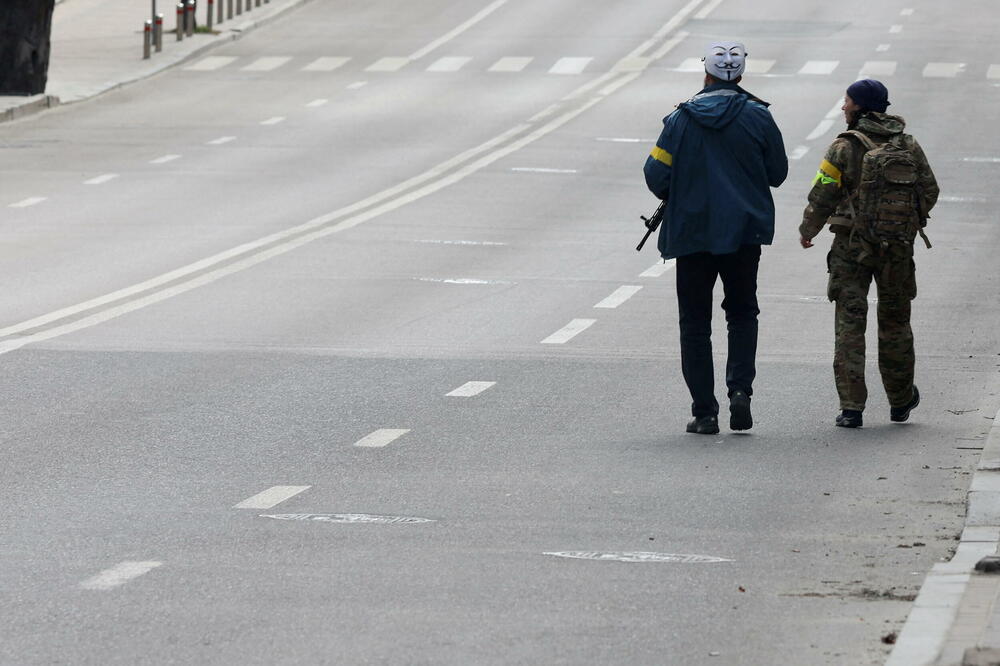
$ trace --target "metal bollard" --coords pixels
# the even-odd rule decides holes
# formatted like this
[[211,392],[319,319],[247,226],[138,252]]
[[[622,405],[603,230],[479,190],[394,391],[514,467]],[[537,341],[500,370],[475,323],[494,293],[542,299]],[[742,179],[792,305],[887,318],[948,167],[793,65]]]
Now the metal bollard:
[[182,41],[185,33],[185,18],[186,14],[185,11],[186,5],[182,3],[178,3],[176,9],[177,20],[176,25],[176,41]]
[[256,7],[260,7],[261,5],[261,0],[255,0],[255,5]]
[[246,0],[246,9],[249,13],[250,10],[252,10],[252,0]]
[[187,0],[186,15],[187,19],[185,28],[187,37],[192,37],[194,34],[194,25],[195,21],[193,0]]
[[154,26],[154,35],[153,35],[156,52],[162,52],[163,22],[163,14],[157,14]]
[[223,0],[218,0],[217,19],[217,23],[220,24],[223,22]]
[[214,8],[213,4],[213,0],[207,0],[207,18],[206,25],[209,32],[211,32],[213,27]]
[[143,59],[149,59],[151,56],[152,30],[152,25],[151,21],[147,20],[144,22],[143,41]]
[[235,0],[236,2],[236,15],[241,15],[243,11],[243,0]]

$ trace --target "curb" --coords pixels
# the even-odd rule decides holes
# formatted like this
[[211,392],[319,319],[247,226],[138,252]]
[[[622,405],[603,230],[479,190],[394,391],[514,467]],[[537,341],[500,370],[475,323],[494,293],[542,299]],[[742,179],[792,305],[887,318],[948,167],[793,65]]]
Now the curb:
[[885,666],[925,666],[963,663],[963,652],[969,648],[977,648],[991,624],[1000,587],[996,577],[975,572],[974,567],[982,557],[996,554],[1000,545],[1000,410],[995,417],[968,492],[966,522],[957,551],[949,562],[934,565],[925,580]]
[[[280,7],[261,8],[257,10],[263,15],[241,19],[239,24],[232,28],[225,28],[217,35],[213,35],[211,40],[189,51],[170,55],[160,54],[160,63],[149,69],[142,70],[136,74],[128,74],[101,87],[72,98],[50,94],[45,94],[28,97],[20,104],[16,103],[0,110],[0,123],[20,119],[56,106],[64,106],[90,100],[106,93],[153,76],[187,61],[219,45],[238,40],[250,31],[268,24],[290,10],[311,0],[291,0]],[[230,22],[238,20],[234,18]]]

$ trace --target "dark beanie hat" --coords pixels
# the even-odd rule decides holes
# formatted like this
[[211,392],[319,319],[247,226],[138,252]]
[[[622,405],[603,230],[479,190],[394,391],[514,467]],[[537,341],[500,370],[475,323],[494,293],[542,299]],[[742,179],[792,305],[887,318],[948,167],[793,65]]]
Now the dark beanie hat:
[[879,81],[871,79],[862,79],[850,85],[847,90],[847,95],[859,106],[866,111],[885,112],[889,105],[887,88]]

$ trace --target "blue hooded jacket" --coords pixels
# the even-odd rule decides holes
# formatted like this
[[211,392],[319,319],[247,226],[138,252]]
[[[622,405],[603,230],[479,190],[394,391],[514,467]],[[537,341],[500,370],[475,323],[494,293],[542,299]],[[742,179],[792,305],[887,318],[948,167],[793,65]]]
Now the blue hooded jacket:
[[664,119],[664,128],[644,167],[646,182],[653,195],[667,201],[666,213],[659,232],[658,247],[664,260],[700,252],[724,254],[736,252],[742,244],[769,244],[773,241],[775,208],[769,187],[777,187],[786,179],[788,166],[781,134],[765,104],[733,83],[717,83],[707,87]]

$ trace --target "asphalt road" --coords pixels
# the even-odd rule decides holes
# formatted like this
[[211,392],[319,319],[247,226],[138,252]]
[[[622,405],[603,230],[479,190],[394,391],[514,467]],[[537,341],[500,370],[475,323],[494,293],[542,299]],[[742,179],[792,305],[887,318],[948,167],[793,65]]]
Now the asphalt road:
[[[999,166],[1000,70],[984,60],[994,32],[985,0],[961,13],[929,0],[889,2],[658,1],[316,1],[203,59],[98,99],[0,127],[0,434],[5,462],[0,467],[0,662],[11,663],[881,664],[930,565],[949,558],[963,525],[965,491],[1000,398],[999,234],[993,215]],[[751,433],[686,436],[689,399],[680,376],[673,274],[649,248],[637,255],[641,214],[655,207],[640,170],[666,113],[701,87],[689,63],[713,37],[743,38],[754,64],[743,85],[770,102],[791,156],[789,180],[776,192],[777,238],[761,259],[761,344]],[[833,428],[832,307],[825,299],[825,233],[811,251],[800,249],[796,230],[815,167],[842,120],[830,110],[862,70],[881,78],[936,170],[943,196],[928,229],[935,248],[916,250],[920,294],[913,308],[922,403],[909,424],[891,425],[873,361],[865,429]],[[572,553],[632,552],[703,556],[631,563],[556,557]],[[429,519],[424,522],[360,522],[356,514]]]

